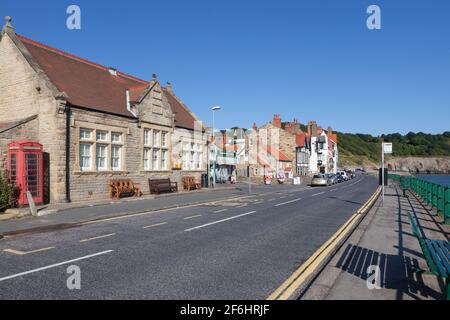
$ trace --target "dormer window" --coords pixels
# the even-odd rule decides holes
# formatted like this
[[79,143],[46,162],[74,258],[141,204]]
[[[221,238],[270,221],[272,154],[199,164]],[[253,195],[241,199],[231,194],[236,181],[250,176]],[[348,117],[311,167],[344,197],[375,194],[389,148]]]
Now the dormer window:
[[117,76],[117,69],[110,67],[108,70],[111,75],[116,76]]

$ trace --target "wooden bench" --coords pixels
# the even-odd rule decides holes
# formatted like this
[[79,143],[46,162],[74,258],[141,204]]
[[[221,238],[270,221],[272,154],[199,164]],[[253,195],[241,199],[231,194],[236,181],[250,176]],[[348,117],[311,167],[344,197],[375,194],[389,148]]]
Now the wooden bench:
[[133,197],[131,196],[140,197],[141,195],[139,185],[135,184],[131,179],[121,179],[119,180],[110,180],[109,185],[109,190],[110,198],[121,199],[119,198],[126,197]]
[[188,191],[195,190],[200,190],[201,188],[201,183],[199,183],[195,181],[195,177],[191,176],[184,176],[186,177],[182,177],[182,181],[183,189]]
[[418,239],[422,251],[428,266],[430,272],[425,272],[422,270],[413,270],[416,272],[427,274],[431,274],[446,280],[446,288],[445,288],[447,300],[450,300],[450,283],[449,279],[450,273],[450,244],[448,241],[427,239],[420,230],[417,220],[409,211],[408,215],[414,236]]
[[178,191],[178,183],[176,182],[171,182],[169,178],[165,179],[149,179],[149,185],[150,193],[153,194],[159,194],[165,192],[169,193]]

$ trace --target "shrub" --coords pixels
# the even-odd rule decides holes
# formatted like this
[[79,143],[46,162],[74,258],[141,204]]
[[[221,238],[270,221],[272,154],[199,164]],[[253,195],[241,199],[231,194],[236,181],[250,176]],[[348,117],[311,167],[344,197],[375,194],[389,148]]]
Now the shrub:
[[7,175],[6,171],[2,173],[0,173],[0,212],[1,212],[7,209],[15,206],[17,202],[18,192],[18,188],[15,186],[9,183],[8,175]]

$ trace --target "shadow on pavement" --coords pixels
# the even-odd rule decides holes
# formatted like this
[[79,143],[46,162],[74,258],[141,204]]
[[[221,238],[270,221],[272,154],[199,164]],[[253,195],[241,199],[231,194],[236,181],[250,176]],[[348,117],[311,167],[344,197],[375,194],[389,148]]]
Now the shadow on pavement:
[[397,299],[402,299],[403,294],[408,295],[415,299],[419,300],[423,297],[430,297],[434,299],[443,299],[442,293],[434,290],[424,285],[421,274],[414,274],[411,270],[414,268],[419,268],[418,260],[403,256],[386,254],[374,251],[370,249],[349,244],[346,248],[337,265],[337,267],[346,272],[363,280],[367,281],[369,275],[373,273],[368,274],[368,268],[373,265],[380,267],[380,284],[381,288],[389,289],[393,289],[397,291]]

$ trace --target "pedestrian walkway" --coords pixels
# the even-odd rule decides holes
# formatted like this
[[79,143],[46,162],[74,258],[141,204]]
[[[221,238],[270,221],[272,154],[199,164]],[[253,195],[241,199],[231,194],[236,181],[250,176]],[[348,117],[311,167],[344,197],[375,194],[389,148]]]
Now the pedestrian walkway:
[[[426,238],[449,241],[450,227],[442,224],[443,219],[434,215],[426,208],[409,192],[407,197],[403,197],[401,188],[396,184],[387,187],[384,207],[381,206],[381,198],[342,247],[314,281],[307,291],[303,294],[302,299],[358,300],[428,300],[445,299],[445,281],[432,275],[421,275],[411,271],[414,266],[428,271],[427,265],[418,242],[412,233],[411,227],[408,217],[408,212],[412,212],[417,218]],[[374,274],[375,269],[367,270],[371,266],[378,266],[380,273],[379,289],[369,289],[368,282],[368,277]]]

